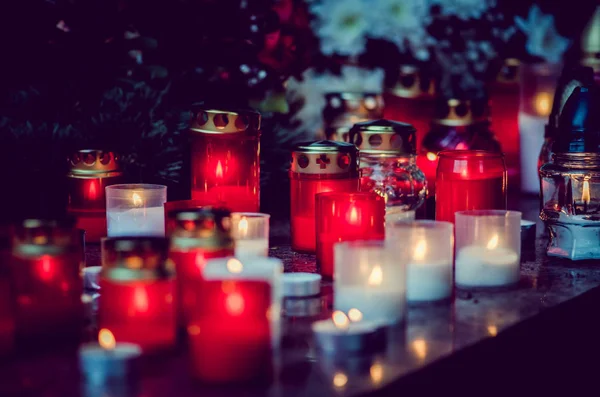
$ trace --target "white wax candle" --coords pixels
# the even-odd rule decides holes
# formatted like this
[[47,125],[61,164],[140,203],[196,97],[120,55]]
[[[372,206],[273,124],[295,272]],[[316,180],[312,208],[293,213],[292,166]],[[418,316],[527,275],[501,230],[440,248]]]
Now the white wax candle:
[[407,300],[410,302],[435,301],[445,299],[451,297],[452,287],[452,260],[443,260],[431,261],[415,261],[407,266]]
[[343,328],[337,327],[333,320],[329,319],[314,322],[311,327],[317,344],[323,351],[335,354],[348,352],[361,353],[370,351],[374,346],[374,337],[378,330],[378,325],[372,322],[361,321],[354,323],[346,323]]
[[255,257],[264,257],[268,256],[269,248],[269,242],[267,238],[256,238],[254,239],[236,239],[235,244],[235,256],[240,258]]
[[531,193],[539,193],[540,184],[538,171],[538,162],[539,154],[543,145],[545,126],[548,121],[548,117],[542,117],[535,115],[528,114],[524,112],[519,112],[519,121],[521,165],[521,191]]
[[123,210],[109,208],[107,211],[107,233],[109,237],[126,236],[164,236],[165,231],[164,224],[164,207],[157,207],[134,208]]
[[456,260],[455,281],[458,286],[473,287],[490,287],[505,286],[518,283],[520,276],[520,265],[518,253],[508,248],[499,247],[492,249],[480,246],[468,246],[463,248],[458,252]]
[[132,382],[131,376],[134,374],[134,362],[141,354],[141,349],[139,345],[128,343],[118,343],[111,349],[102,348],[98,343],[89,343],[82,345],[79,349],[79,358],[81,371],[89,383],[100,385],[104,384],[110,381],[123,381]]
[[350,286],[336,285],[334,297],[334,309],[347,312],[354,308],[362,312],[364,320],[370,322],[382,325],[388,325],[396,323],[405,318],[405,291],[399,288],[395,289],[373,287],[356,285]]

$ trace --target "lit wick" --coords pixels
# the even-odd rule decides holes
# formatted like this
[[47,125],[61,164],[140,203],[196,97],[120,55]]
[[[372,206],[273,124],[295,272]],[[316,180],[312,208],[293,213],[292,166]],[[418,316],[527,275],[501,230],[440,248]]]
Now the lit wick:
[[583,182],[582,196],[582,200],[584,207],[584,213],[587,213],[588,209],[588,206],[590,202],[590,192],[589,181],[585,180]]

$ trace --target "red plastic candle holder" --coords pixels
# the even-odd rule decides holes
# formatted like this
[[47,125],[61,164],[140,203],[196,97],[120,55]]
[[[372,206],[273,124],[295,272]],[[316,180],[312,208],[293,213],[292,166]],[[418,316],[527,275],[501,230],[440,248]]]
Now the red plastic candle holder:
[[233,211],[246,212],[259,212],[260,186],[259,147],[260,133],[260,114],[253,111],[238,112],[219,110],[200,110],[195,111],[190,130],[191,144],[191,179],[192,199],[204,202],[214,202]]
[[292,249],[296,251],[314,253],[316,249],[315,197],[318,193],[329,192],[355,192],[359,190],[358,165],[358,150],[354,144],[330,141],[319,141],[296,145],[292,154],[290,173],[291,197],[291,231]]
[[506,187],[507,183],[507,172],[503,155],[499,153],[482,151],[441,151],[439,157],[436,185],[436,220],[454,223],[456,211],[471,210],[506,209],[507,205]]
[[246,382],[270,379],[272,372],[272,358],[269,313],[271,302],[271,287],[268,282],[255,280],[214,280],[209,281],[199,281],[195,290],[202,304],[195,307],[187,327],[192,375],[205,382],[213,383]]
[[119,169],[117,156],[113,153],[99,150],[80,150],[72,155],[69,160],[70,170],[67,176],[68,182],[69,201],[68,210],[77,220],[76,227],[86,231],[86,242],[99,242],[101,238],[107,236],[105,187],[122,182],[122,173]]
[[365,240],[383,240],[385,236],[384,224],[385,214],[385,202],[384,198],[374,193],[361,192],[351,193],[341,193],[332,192],[318,194],[316,199],[317,223],[316,227],[317,239],[317,267],[324,278],[332,279],[334,274],[334,252],[333,247],[335,243],[346,241]]
[[104,240],[104,261],[100,279],[101,296],[99,306],[99,327],[109,329],[118,341],[139,344],[144,352],[149,352],[168,349],[174,346],[176,339],[176,293],[175,270],[168,258],[168,239],[157,237],[117,237]]
[[171,236],[171,242],[168,256],[175,265],[177,276],[178,313],[178,323],[183,326],[188,323],[189,313],[196,311],[196,306],[203,302],[197,300],[196,289],[199,281],[203,281],[203,270],[207,260],[214,258],[226,257],[234,255],[234,242],[231,236],[231,215],[228,210],[208,207],[198,209],[182,210],[169,213],[174,223],[174,230]]
[[60,225],[57,221],[25,220],[15,229],[9,270],[15,304],[14,310],[18,337],[28,339],[43,340],[49,337],[72,337],[79,334],[82,323],[83,310],[81,299],[83,284],[80,277],[81,257],[79,246],[80,233],[66,225]]

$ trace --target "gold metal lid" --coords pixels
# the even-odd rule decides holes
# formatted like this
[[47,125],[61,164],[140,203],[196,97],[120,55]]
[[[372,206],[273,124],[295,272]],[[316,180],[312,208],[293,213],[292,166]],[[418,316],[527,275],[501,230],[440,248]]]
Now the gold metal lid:
[[199,248],[215,250],[233,248],[234,242],[231,236],[231,212],[225,208],[203,207],[193,209],[179,210],[171,211],[168,215],[169,219],[175,220],[175,227],[171,235],[172,241],[172,246],[182,249],[193,248]]
[[323,116],[326,127],[349,127],[358,122],[382,117],[384,104],[382,95],[375,93],[351,92],[331,92],[325,94],[326,104],[323,112]]
[[489,103],[485,100],[478,100],[441,99],[436,105],[435,116],[432,122],[435,124],[449,126],[465,126],[487,121],[489,120]]
[[325,127],[325,136],[327,140],[342,142],[349,142],[349,138],[350,126],[344,126],[340,127]]
[[108,279],[118,281],[128,281],[141,280],[146,281],[173,278],[175,274],[175,268],[173,262],[168,259],[169,239],[161,237],[116,237],[114,238],[108,238],[103,241],[103,263],[102,276]]
[[496,82],[503,84],[518,84],[520,80],[519,75],[520,65],[521,63],[519,59],[515,58],[506,58],[504,62],[496,77]]
[[214,134],[233,134],[244,133],[250,135],[254,135],[258,136],[260,132],[261,114],[252,110],[233,110],[203,109],[197,109],[192,111],[192,119],[190,129],[193,133]]
[[84,150],[80,150],[72,154],[69,159],[70,170],[68,174],[69,177],[80,178],[92,178],[116,176],[121,175],[120,168],[118,162],[118,157],[114,152],[91,149],[86,149]]
[[358,150],[355,145],[350,143],[323,140],[318,141],[302,143],[295,146],[292,153],[290,172],[295,173],[345,176],[352,177],[358,176],[359,163],[358,162]]
[[72,220],[56,220],[34,219],[26,219],[14,228],[12,243],[13,253],[24,256],[59,255],[68,252],[76,251],[81,241],[77,238],[78,233],[73,224]]
[[591,18],[583,30],[581,38],[581,49],[582,55],[581,64],[585,66],[590,66],[596,71],[600,71],[600,6],[597,6]]
[[350,131],[350,139],[359,149],[361,154],[403,154],[414,155],[416,152],[415,146],[416,134],[416,129],[411,124],[382,119],[355,124]]
[[435,87],[434,80],[425,77],[417,66],[413,65],[401,65],[400,68],[398,78],[393,86],[388,88],[388,92],[396,96],[406,98],[431,97],[435,95]]

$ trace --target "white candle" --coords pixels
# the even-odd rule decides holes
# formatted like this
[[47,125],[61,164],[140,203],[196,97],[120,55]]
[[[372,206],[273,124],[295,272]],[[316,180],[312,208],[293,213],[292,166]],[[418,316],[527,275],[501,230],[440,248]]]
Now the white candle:
[[239,239],[235,241],[235,256],[240,258],[249,257],[264,257],[268,256],[269,248],[269,244],[268,239],[264,238],[258,238],[254,239]]
[[367,288],[360,286],[338,286],[334,292],[334,306],[336,310],[348,312],[352,309],[358,309],[362,314],[363,319],[368,322],[378,325],[389,325],[397,323],[405,318],[405,297],[404,290],[395,289]]
[[257,257],[267,257],[269,249],[269,223],[270,215],[261,213],[241,212],[234,212],[232,215],[232,236],[235,241],[235,256],[240,258]]
[[540,186],[538,170],[538,159],[544,140],[544,136],[545,126],[548,121],[548,116],[544,117],[530,114],[520,111],[519,116],[520,150],[521,158],[521,191],[529,193],[539,193]]
[[340,311],[335,311],[332,316],[332,319],[317,321],[312,324],[312,330],[318,345],[320,349],[326,352],[335,354],[349,352],[355,353],[369,351],[376,347],[376,343],[375,336],[378,330],[378,325],[372,322],[364,321],[361,319],[354,319],[357,321],[351,321],[346,314]]
[[107,229],[109,237],[128,236],[164,236],[165,231],[164,226],[164,207],[148,207],[144,208],[135,208],[123,210],[117,209],[107,209]]

